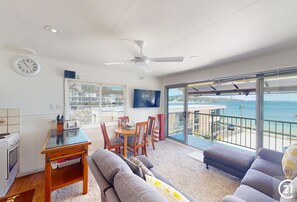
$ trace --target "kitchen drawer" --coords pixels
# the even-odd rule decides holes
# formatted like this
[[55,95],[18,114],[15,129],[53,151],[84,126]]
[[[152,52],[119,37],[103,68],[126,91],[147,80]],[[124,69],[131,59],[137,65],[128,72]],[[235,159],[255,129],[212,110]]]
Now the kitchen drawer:
[[0,109],[0,117],[7,117],[8,113],[8,110],[6,109]]
[[4,118],[5,117],[1,118],[0,119],[0,126],[6,126],[7,125],[7,121],[8,121],[6,117]]
[[7,126],[0,126],[0,134],[3,133],[7,133]]
[[8,125],[8,133],[17,132],[19,132],[19,125]]
[[19,125],[20,124],[20,120],[19,122],[20,118],[18,117],[8,117],[8,125]]
[[16,117],[20,116],[20,114],[19,109],[8,109],[8,117]]

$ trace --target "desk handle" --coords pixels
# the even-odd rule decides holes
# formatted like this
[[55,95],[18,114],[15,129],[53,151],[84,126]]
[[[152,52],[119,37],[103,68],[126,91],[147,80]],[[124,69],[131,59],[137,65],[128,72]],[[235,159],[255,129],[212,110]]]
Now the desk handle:
[[81,155],[87,153],[87,151],[83,151],[79,152],[71,154],[61,156],[50,159],[52,158],[48,158],[47,161],[48,162],[55,161],[60,159],[67,158],[73,156]]

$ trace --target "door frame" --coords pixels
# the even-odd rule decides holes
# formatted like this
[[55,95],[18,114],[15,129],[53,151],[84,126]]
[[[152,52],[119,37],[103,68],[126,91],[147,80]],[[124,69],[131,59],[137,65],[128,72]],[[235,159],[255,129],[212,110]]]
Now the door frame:
[[184,106],[183,111],[187,113],[185,113],[184,122],[184,141],[180,141],[175,139],[173,140],[180,142],[184,143],[184,144],[188,145],[188,107],[188,84],[179,84],[175,85],[171,85],[165,86],[165,91],[164,89],[165,95],[164,103],[165,113],[167,118],[165,120],[165,132],[166,138],[170,138],[172,139],[174,138],[169,137],[168,134],[168,123],[169,125],[168,114],[169,110],[168,105],[169,96],[168,93],[169,89],[176,88],[184,88]]

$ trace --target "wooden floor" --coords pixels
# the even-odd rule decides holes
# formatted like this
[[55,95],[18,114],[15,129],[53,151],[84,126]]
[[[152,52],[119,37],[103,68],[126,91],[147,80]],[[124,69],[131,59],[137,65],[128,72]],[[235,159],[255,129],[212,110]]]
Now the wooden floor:
[[21,192],[27,191],[31,189],[35,189],[35,193],[33,199],[34,202],[44,202],[45,194],[45,190],[44,185],[45,187],[44,176],[44,172],[40,172],[31,175],[23,176],[25,177],[16,178],[8,192],[6,196],[10,196]]

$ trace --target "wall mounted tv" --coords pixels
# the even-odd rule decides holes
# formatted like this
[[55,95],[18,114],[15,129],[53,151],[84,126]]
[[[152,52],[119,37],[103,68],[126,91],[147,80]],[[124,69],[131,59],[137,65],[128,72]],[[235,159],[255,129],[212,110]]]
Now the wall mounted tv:
[[160,96],[161,92],[159,91],[154,90],[150,90],[134,89],[134,97],[133,108],[138,108],[155,107],[160,107]]

